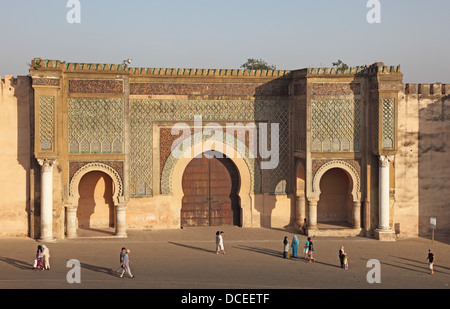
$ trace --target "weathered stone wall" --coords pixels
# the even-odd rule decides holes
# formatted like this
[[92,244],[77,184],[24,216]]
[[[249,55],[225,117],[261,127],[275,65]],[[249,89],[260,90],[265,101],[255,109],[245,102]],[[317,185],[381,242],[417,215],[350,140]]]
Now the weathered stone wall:
[[395,160],[395,205],[393,222],[399,224],[400,236],[427,236],[431,235],[430,218],[435,217],[437,221],[436,235],[450,235],[450,229],[450,85],[436,84],[407,84],[404,91],[400,94],[399,115],[399,150]]
[[30,77],[22,76],[15,78],[11,75],[7,75],[0,82],[0,106],[1,110],[0,117],[0,219],[0,237],[19,236],[27,236],[29,229],[29,183],[31,150],[30,143],[31,134],[30,127],[30,100],[31,92]]

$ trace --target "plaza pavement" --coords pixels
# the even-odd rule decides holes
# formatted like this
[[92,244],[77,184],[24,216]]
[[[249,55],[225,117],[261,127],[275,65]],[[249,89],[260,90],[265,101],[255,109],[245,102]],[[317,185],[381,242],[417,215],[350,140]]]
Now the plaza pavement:
[[[29,238],[0,238],[0,271],[0,288],[4,291],[10,289],[138,289],[161,290],[179,289],[192,291],[204,289],[268,290],[274,289],[289,290],[316,289],[430,289],[448,290],[450,282],[450,250],[449,239],[436,239],[431,244],[431,239],[421,238],[399,239],[394,242],[384,242],[362,237],[314,237],[316,262],[309,264],[302,258],[282,259],[282,242],[285,235],[292,241],[293,232],[280,229],[225,227],[188,228],[173,230],[154,230],[142,231],[128,230],[128,238],[117,238],[105,232],[81,231],[78,238],[46,243],[50,250],[51,271],[36,271],[32,269],[36,248],[41,243]],[[136,278],[119,278],[115,272],[119,265],[119,253],[122,246],[130,249],[131,269]],[[72,268],[66,267],[69,259],[79,260],[81,266],[80,283],[69,283],[66,276]],[[369,283],[366,276],[372,268],[366,266],[369,259],[380,260],[380,283]],[[215,233],[218,229],[223,230],[226,255],[215,255]],[[349,256],[349,269],[345,271],[339,268],[338,252],[342,244]],[[435,275],[430,275],[426,258],[429,247],[436,254]],[[300,241],[299,255],[306,238],[304,235],[297,234]]]

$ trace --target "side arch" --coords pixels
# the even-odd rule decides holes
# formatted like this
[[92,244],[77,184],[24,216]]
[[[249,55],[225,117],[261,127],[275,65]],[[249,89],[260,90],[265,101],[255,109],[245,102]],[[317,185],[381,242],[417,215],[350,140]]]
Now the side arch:
[[70,182],[69,187],[69,200],[71,204],[76,204],[80,196],[78,190],[79,184],[83,176],[88,173],[94,171],[101,171],[110,176],[112,180],[114,185],[113,200],[115,205],[119,204],[123,199],[123,182],[118,172],[111,167],[107,165],[102,163],[95,163],[89,163],[81,167],[74,175]]
[[103,172],[111,178],[113,185],[113,191],[112,198],[115,210],[115,233],[116,237],[127,237],[126,228],[126,208],[127,202],[124,196],[124,190],[123,181],[118,172],[113,168],[103,163],[93,162],[85,165],[78,169],[70,181],[69,186],[69,194],[67,203],[65,203],[66,215],[66,238],[73,238],[77,236],[76,216],[78,207],[78,202],[80,197],[79,190],[79,184],[84,175],[90,172],[97,171]]
[[344,161],[338,160],[334,160],[324,164],[318,169],[313,178],[312,185],[312,190],[317,199],[319,197],[321,192],[320,187],[320,181],[323,175],[329,170],[333,168],[338,168],[342,169],[347,172],[351,179],[352,179],[353,185],[351,193],[355,201],[359,201],[361,197],[361,193],[360,189],[361,187],[360,178],[358,173],[353,166],[348,163]]

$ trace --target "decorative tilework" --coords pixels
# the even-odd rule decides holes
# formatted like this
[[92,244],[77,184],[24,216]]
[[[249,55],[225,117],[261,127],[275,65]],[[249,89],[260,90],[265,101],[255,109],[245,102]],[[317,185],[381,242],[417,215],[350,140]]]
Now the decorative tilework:
[[[280,132],[279,141],[279,164],[277,168],[267,171],[269,175],[269,192],[275,193],[275,188],[280,181],[288,179],[288,161],[289,139],[288,132],[289,100],[283,100],[165,100],[130,100],[130,132],[131,138],[130,161],[131,168],[130,173],[131,196],[152,196],[152,170],[153,154],[152,150],[153,144],[153,121],[187,122],[193,121],[195,115],[201,115],[204,125],[208,122],[231,122],[235,123],[240,121],[255,122],[270,122],[279,123]],[[163,175],[161,182],[161,188],[165,188],[167,180]],[[166,164],[171,164],[168,157]]]
[[311,100],[311,129],[312,151],[325,151],[329,152],[344,151],[360,151],[361,104],[361,100]]
[[395,98],[384,98],[382,101],[382,145],[383,149],[394,149],[395,133]]
[[[257,193],[261,193],[261,172],[255,158],[248,157],[248,147],[244,143],[233,136],[227,136],[228,132],[223,134],[224,140],[219,139],[215,136],[212,136],[210,140],[215,140],[219,142],[224,142],[234,148],[239,152],[239,149],[243,149],[245,153],[240,153],[240,156],[243,158],[249,169],[250,175],[251,188],[252,192]],[[173,171],[178,159],[171,154],[170,154],[167,159],[162,171],[161,184],[161,194],[170,194],[172,191],[172,180],[171,182]],[[201,132],[188,136],[187,139],[191,139],[191,145],[194,145],[195,141],[201,139],[205,140],[209,138],[209,136],[203,134],[201,138],[200,136]],[[280,191],[280,193],[284,193],[284,191]],[[227,142],[232,141],[232,144]]]
[[41,150],[48,151],[52,151],[54,143],[54,135],[55,113],[55,98],[52,96],[39,96],[39,139],[41,146]]
[[69,148],[70,153],[123,153],[124,109],[124,99],[90,98],[71,98],[69,101],[69,108],[68,112],[69,116],[68,126]]

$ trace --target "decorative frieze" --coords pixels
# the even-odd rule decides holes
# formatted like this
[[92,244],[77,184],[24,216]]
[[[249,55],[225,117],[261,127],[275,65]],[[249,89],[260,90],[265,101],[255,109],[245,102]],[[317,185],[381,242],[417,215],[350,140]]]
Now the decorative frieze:
[[124,88],[123,87],[123,80],[69,80],[69,92],[72,93],[123,93]]
[[32,81],[32,85],[35,86],[55,86],[59,87],[60,83],[60,79],[58,78],[47,78],[41,77],[43,78],[33,78]]
[[181,83],[130,83],[130,94],[135,95],[199,95],[222,96],[288,96],[288,83],[283,83],[258,84],[250,83],[238,83],[207,84],[197,83],[193,84]]

